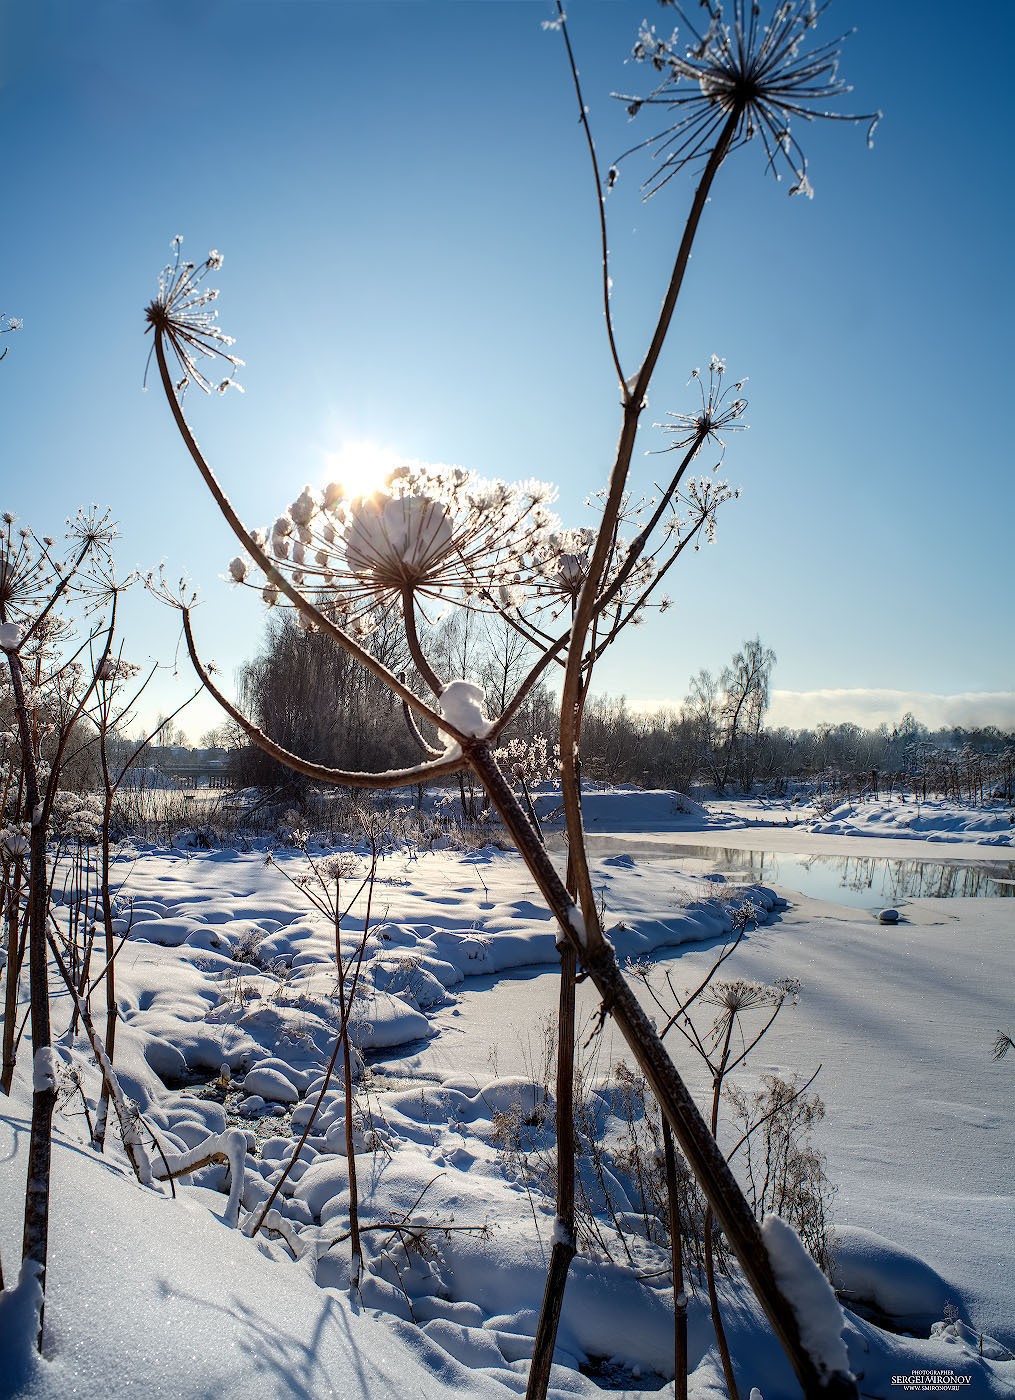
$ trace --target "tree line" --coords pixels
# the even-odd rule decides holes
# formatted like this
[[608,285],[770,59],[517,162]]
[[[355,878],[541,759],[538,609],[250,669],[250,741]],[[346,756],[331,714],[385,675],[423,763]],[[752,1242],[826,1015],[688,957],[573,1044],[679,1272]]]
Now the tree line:
[[[879,795],[901,786],[967,801],[1012,800],[1015,736],[994,726],[929,728],[908,712],[895,724],[869,728],[850,722],[795,728],[766,726],[775,653],[757,638],[746,641],[719,672],[697,671],[681,706],[634,711],[623,696],[590,696],[581,735],[582,770],[589,780],[737,796],[758,789],[782,795],[795,780]],[[377,681],[318,634],[303,631],[290,613],[270,615],[260,652],[239,671],[238,690],[245,713],[277,743],[316,762],[368,769],[388,754],[395,763],[409,762],[419,752],[397,700]],[[528,648],[512,630],[467,613],[457,613],[433,629],[434,643],[451,674],[473,675],[495,702],[510,691],[527,666]],[[243,785],[271,786],[292,783],[293,775],[222,726],[205,739],[229,746],[232,778]],[[522,744],[552,748],[556,735],[556,699],[551,685],[534,686],[510,734]],[[412,664],[396,631],[383,629],[371,642],[392,669],[412,674]]]

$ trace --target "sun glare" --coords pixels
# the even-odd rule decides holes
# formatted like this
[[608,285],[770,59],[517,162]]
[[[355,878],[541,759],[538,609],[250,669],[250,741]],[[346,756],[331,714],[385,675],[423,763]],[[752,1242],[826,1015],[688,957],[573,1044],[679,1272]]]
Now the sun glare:
[[367,440],[344,443],[337,451],[326,454],[328,479],[338,483],[343,487],[343,496],[346,500],[370,495],[382,488],[389,473],[402,459],[393,451]]

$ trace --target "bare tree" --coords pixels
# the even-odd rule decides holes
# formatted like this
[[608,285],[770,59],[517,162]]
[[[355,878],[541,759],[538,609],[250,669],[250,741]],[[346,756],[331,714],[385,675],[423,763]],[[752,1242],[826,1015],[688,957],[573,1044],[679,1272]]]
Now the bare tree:
[[771,672],[776,660],[774,651],[764,648],[757,637],[745,643],[723,672],[720,681],[723,693],[722,716],[724,731],[724,756],[719,782],[720,790],[726,786],[731,771],[735,771],[743,791],[748,791],[752,783],[756,764],[756,753],[763,720],[769,704],[769,688]]
[[776,660],[774,651],[763,647],[759,638],[746,642],[717,679],[704,668],[693,677],[683,711],[693,728],[699,763],[721,793],[733,777],[745,792],[750,789],[757,771],[764,717],[768,709],[771,672]]
[[[395,759],[409,762],[416,751],[405,732],[400,706],[384,685],[333,644],[328,635],[303,628],[290,610],[272,611],[260,653],[239,670],[239,691],[244,713],[281,746],[327,764],[339,761],[339,754],[354,765],[366,767]],[[370,636],[370,650],[394,671],[403,670],[407,660],[404,645],[389,622]],[[293,781],[289,770],[263,759],[259,765],[244,764],[246,781],[267,786]]]
[[702,669],[692,679],[689,693],[685,701],[684,711],[693,727],[694,740],[699,762],[705,766],[712,781],[718,786],[720,779],[720,760],[723,748],[723,741],[721,737],[721,706],[718,682],[709,671]]

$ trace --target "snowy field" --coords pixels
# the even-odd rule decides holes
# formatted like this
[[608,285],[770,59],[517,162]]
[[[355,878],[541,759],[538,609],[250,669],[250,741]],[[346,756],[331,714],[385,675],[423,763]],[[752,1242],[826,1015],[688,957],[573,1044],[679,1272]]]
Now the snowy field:
[[[361,1052],[357,1154],[363,1222],[408,1221],[421,1243],[410,1249],[392,1229],[364,1236],[369,1271],[358,1299],[348,1289],[348,1173],[341,1078],[334,1078],[298,1163],[275,1202],[274,1228],[252,1240],[227,1226],[227,1167],[214,1165],[170,1195],[137,1186],[117,1149],[103,1160],[89,1151],[79,1101],[69,1097],[59,1118],[44,1361],[26,1351],[13,1299],[0,1310],[0,1394],[24,1396],[275,1396],[500,1395],[522,1393],[554,1221],[552,1201],[533,1185],[550,1142],[543,1030],[556,1004],[554,932],[520,860],[491,846],[475,852],[396,850],[381,860],[353,1037]],[[736,1079],[748,1091],[766,1074],[812,1074],[827,1110],[815,1133],[833,1186],[840,1294],[853,1300],[844,1335],[864,1395],[902,1395],[892,1376],[951,1371],[965,1396],[1015,1396],[1015,1064],[990,1058],[996,1032],[1015,1029],[1012,982],[1015,899],[907,899],[894,926],[857,907],[721,878],[700,851],[715,848],[872,857],[961,861],[1011,879],[1012,839],[1007,810],[881,803],[829,812],[741,803],[706,810],[666,793],[590,793],[585,814],[598,843],[594,878],[618,952],[640,961],[651,989],[695,987],[723,947],[734,907],[750,896],[759,914],[723,974],[766,982],[795,977],[801,988]],[[286,877],[307,868],[299,851],[139,851],[127,871],[135,921],[118,964],[117,1074],[167,1149],[182,1149],[238,1123],[246,1134],[240,1221],[264,1203],[307,1120],[334,1042],[334,932]],[[576,1259],[568,1287],[551,1394],[672,1392],[672,1298],[645,1232],[630,1183],[616,1178],[602,1232],[614,1261]],[[756,1385],[767,1400],[799,1394],[755,1304],[734,1281],[720,1278],[728,1334],[745,1396]],[[0,1124],[0,1251],[9,1284],[18,1255],[30,1085],[20,1078]],[[703,1288],[690,1302],[691,1396],[724,1394]],[[603,1121],[621,1120],[616,1088],[605,1081],[625,1049],[608,1025],[589,1045]],[[61,1058],[80,1067],[87,1097],[98,1096],[86,1040],[63,1038]],[[707,1087],[698,1062],[675,1041],[670,1049],[703,1104]],[[345,948],[355,945],[365,912],[359,903],[344,927]],[[580,987],[579,1021],[595,1019],[595,995]]]

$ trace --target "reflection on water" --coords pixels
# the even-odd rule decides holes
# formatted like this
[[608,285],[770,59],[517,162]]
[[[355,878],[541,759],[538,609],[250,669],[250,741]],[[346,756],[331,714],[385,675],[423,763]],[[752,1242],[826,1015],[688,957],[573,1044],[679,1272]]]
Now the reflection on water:
[[899,903],[910,898],[991,897],[1012,897],[1015,892],[1015,862],[988,867],[959,865],[926,861],[859,857],[805,856],[713,848],[709,853],[715,869],[746,876],[751,881],[790,888],[811,896],[865,908]]
[[669,842],[639,842],[637,837],[589,835],[590,850],[598,856],[623,852],[693,862],[696,868],[720,872],[742,879],[796,891],[811,897],[865,909],[879,908],[912,898],[1015,897],[1015,862],[996,860],[977,865],[909,859],[891,859],[856,856],[806,855]]

